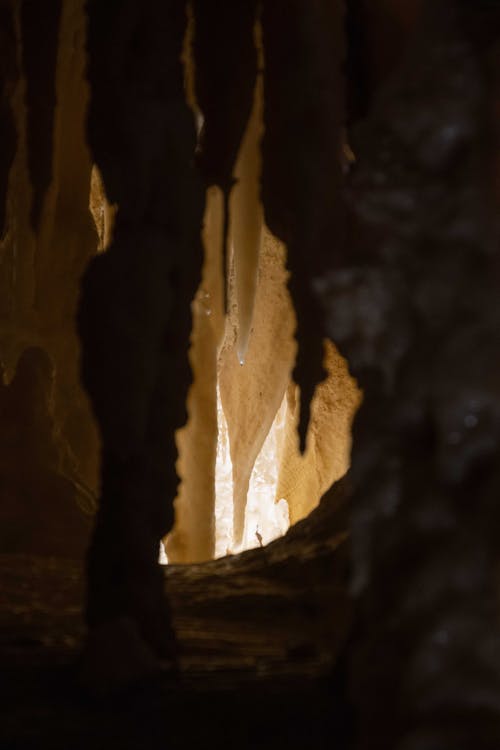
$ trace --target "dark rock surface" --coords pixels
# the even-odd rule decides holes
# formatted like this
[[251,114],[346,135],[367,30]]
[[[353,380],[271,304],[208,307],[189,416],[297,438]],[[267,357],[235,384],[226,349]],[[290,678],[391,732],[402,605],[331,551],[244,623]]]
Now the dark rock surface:
[[359,601],[359,632],[353,665],[353,695],[360,712],[360,746],[428,750],[432,748],[498,748],[500,741],[500,627],[498,606],[500,394],[497,371],[500,354],[500,312],[497,209],[491,201],[493,177],[488,154],[495,150],[491,104],[498,95],[491,72],[491,26],[498,23],[498,11],[449,2],[428,5],[425,21],[403,65],[380,92],[369,118],[355,133],[354,148],[357,158],[345,196],[353,215],[352,240],[333,262],[331,271],[317,280],[317,291],[324,304],[329,334],[345,355],[366,396],[354,424],[352,470],[353,591]]
[[[19,555],[0,555],[0,596],[4,604],[0,616],[0,649],[2,668],[0,744],[4,748],[79,748],[98,747],[153,748],[164,743],[171,747],[188,748],[205,744],[249,748],[302,747],[309,742],[318,748],[331,747],[333,737],[344,747],[352,727],[350,709],[345,700],[342,673],[337,670],[336,681],[331,679],[331,668],[345,648],[352,612],[346,593],[348,550],[345,528],[344,493],[338,492],[306,521],[299,524],[284,538],[265,548],[203,565],[166,567],[162,572],[169,595],[180,656],[178,675],[156,670],[124,693],[91,695],[82,686],[82,669],[78,661],[85,633],[82,619],[83,565],[77,560]],[[121,646],[116,620],[109,625],[116,654]],[[124,652],[121,667],[126,670],[130,654]]]

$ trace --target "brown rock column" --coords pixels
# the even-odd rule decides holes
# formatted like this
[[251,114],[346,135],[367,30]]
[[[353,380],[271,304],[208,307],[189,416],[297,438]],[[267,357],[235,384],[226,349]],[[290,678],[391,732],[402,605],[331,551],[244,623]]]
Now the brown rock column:
[[184,2],[153,0],[144,2],[91,0],[88,4],[88,47],[91,94],[88,131],[91,148],[102,175],[109,202],[118,204],[113,243],[108,251],[94,260],[85,276],[78,324],[83,345],[82,372],[101,430],[103,444],[101,501],[88,560],[87,618],[91,629],[124,618],[139,634],[159,655],[173,654],[167,602],[163,595],[163,574],[157,563],[160,539],[169,531],[173,520],[172,502],[177,489],[174,432],[185,420],[186,391],[191,377],[187,357],[191,325],[190,305],[199,281],[201,265],[200,236],[204,197],[192,166],[196,141],[192,115],[185,102],[180,58],[186,19]]

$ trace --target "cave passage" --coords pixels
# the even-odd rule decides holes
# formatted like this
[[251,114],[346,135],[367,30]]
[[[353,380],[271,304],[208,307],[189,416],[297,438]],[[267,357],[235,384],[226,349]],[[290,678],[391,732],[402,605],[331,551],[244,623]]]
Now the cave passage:
[[[296,351],[294,310],[289,291],[285,247],[265,229],[258,260],[256,289],[244,363],[239,352],[239,314],[232,267],[229,276],[229,313],[224,320],[221,344],[205,334],[214,330],[215,293],[203,281],[192,305],[193,321],[190,358],[194,380],[187,399],[188,422],[177,434],[180,486],[175,504],[176,518],[173,530],[164,542],[171,562],[198,562],[264,545],[285,533],[289,526],[307,516],[318,504],[323,494],[348,470],[351,445],[351,423],[360,401],[360,391],[348,371],[347,364],[330,341],[325,339],[323,361],[326,377],[317,387],[310,409],[310,418],[305,453],[300,452],[298,429],[300,414],[299,388],[292,380]],[[204,278],[213,277],[213,270],[208,265],[206,252]]]
[[[105,747],[119,722],[123,748],[157,746],[177,722],[181,738],[194,727],[197,748],[209,737],[205,723],[192,721],[194,705],[212,713],[216,739],[228,712],[219,690],[245,694],[231,718],[232,744],[279,748],[301,746],[401,750],[498,750],[500,743],[499,543],[500,513],[500,347],[499,176],[500,8],[495,0],[56,0],[0,0],[0,456],[0,599],[0,648],[9,661],[1,733],[13,720],[28,743],[7,740],[5,746],[34,747],[38,718],[68,747]],[[81,700],[81,688],[99,701],[123,692],[99,739],[91,726],[92,708]],[[264,704],[288,739],[280,744],[259,718],[254,729],[255,706]],[[316,745],[309,737],[316,726],[329,728]],[[130,743],[124,714],[139,725]],[[79,689],[66,691],[70,664]],[[252,725],[244,738],[240,717]]]

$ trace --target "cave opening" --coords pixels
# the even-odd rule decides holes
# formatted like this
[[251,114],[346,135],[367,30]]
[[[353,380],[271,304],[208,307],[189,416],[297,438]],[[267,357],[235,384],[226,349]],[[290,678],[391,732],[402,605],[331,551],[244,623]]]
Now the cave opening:
[[[323,365],[326,377],[317,387],[310,406],[310,423],[304,453],[299,446],[300,390],[292,378],[297,353],[296,316],[289,288],[289,272],[286,266],[286,248],[264,225],[259,231],[259,246],[255,259],[253,291],[244,290],[251,303],[242,327],[242,296],[236,281],[234,241],[228,260],[228,314],[223,311],[224,282],[220,256],[222,196],[218,190],[207,191],[204,231],[205,258],[202,281],[191,305],[192,321],[190,361],[193,382],[187,396],[187,423],[176,432],[179,484],[175,505],[175,526],[160,543],[160,564],[203,562],[265,545],[285,534],[289,527],[309,515],[332,485],[346,473],[350,461],[352,421],[362,397],[344,359],[330,340],[324,340]],[[99,254],[109,249],[118,208],[109,204],[99,169],[94,164],[91,175],[89,208],[97,230]],[[237,505],[242,509],[239,531],[235,517]]]
[[[199,562],[262,546],[283,535],[289,527],[306,517],[318,504],[325,492],[346,473],[349,464],[352,420],[360,401],[360,392],[343,358],[329,339],[324,342],[323,363],[327,377],[318,385],[310,406],[310,418],[305,451],[300,450],[298,430],[300,415],[299,387],[293,382],[292,375],[296,357],[295,314],[289,289],[285,247],[265,228],[259,253],[255,294],[243,363],[239,349],[239,312],[233,272],[229,277],[229,314],[225,317],[221,315],[223,332],[217,347],[214,329],[218,325],[216,293],[202,283],[192,304],[193,324],[190,359],[194,380],[187,397],[187,424],[177,432],[179,488],[175,504],[176,518],[173,530],[164,541],[170,562]],[[205,280],[211,273],[206,259]]]

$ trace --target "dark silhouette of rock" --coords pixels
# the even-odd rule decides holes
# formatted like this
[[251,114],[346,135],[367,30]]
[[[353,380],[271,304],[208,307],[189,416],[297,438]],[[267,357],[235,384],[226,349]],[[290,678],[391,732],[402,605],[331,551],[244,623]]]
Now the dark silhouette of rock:
[[359,626],[353,649],[352,681],[353,699],[359,708],[360,748],[494,748],[500,742],[500,636],[498,615],[499,507],[500,390],[496,373],[500,354],[500,315],[498,237],[489,154],[495,148],[490,103],[497,95],[490,66],[491,25],[498,22],[498,11],[480,4],[429,3],[420,33],[396,75],[381,89],[368,119],[355,131],[354,150],[358,158],[346,190],[356,239],[334,258],[329,273],[317,279],[316,290],[324,305],[328,331],[342,351],[364,391],[364,401],[354,424],[351,472],[353,590],[358,600]]

